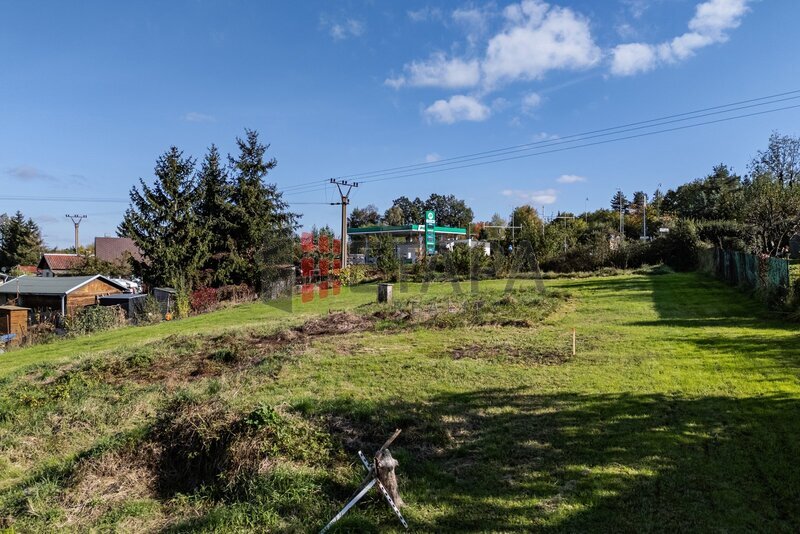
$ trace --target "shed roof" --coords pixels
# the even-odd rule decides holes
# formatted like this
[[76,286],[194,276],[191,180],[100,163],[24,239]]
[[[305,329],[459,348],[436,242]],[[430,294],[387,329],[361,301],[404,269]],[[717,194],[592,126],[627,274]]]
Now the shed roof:
[[148,295],[144,293],[135,293],[137,294],[129,293],[120,293],[122,294],[117,294],[102,296],[98,297],[102,301],[116,301],[145,299]]
[[66,271],[76,269],[82,266],[84,259],[82,256],[76,254],[46,253],[41,259],[38,266],[39,269],[48,269],[52,271]]
[[72,292],[95,279],[99,279],[123,292],[126,288],[115,282],[101,275],[94,275],[92,276],[48,277],[21,276],[0,286],[0,294],[52,295],[65,295]]
[[95,237],[95,255],[99,260],[111,262],[117,262],[125,259],[127,253],[134,259],[140,262],[142,258],[140,250],[131,238],[125,237]]
[[3,305],[1,306],[0,307],[0,311],[30,311],[30,308],[23,307],[12,305]]

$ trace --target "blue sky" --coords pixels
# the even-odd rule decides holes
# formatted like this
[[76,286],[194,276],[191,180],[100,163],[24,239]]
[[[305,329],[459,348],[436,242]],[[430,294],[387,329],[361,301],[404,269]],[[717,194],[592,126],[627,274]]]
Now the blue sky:
[[[790,0],[651,0],[480,2],[348,2],[18,2],[0,2],[0,212],[23,211],[41,224],[48,245],[69,246],[73,230],[64,213],[87,213],[82,229],[83,244],[95,236],[113,235],[126,205],[122,202],[12,201],[3,196],[125,198],[140,177],[150,181],[155,158],[172,144],[199,158],[212,142],[227,153],[245,127],[257,129],[279,163],[271,178],[279,187],[521,144],[783,92],[800,89],[800,69],[794,25],[800,18],[800,3]],[[353,205],[373,203],[384,209],[399,195],[427,197],[432,191],[464,197],[482,220],[526,202],[552,210],[582,211],[587,197],[589,208],[606,207],[615,189],[653,191],[660,182],[665,189],[708,173],[713,165],[723,161],[741,173],[757,149],[764,147],[771,130],[798,135],[798,109],[720,124],[438,174],[363,184],[352,196]],[[338,225],[338,206],[296,204],[305,225]],[[287,201],[324,203],[334,191],[322,188],[287,195]]]

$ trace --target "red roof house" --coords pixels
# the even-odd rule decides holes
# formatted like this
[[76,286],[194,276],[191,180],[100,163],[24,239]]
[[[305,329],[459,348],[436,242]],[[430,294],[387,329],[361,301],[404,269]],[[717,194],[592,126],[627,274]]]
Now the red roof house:
[[45,253],[42,257],[38,265],[38,269],[44,277],[48,277],[70,275],[75,270],[81,267],[84,262],[84,258],[76,254],[52,253]]
[[37,275],[38,273],[38,267],[35,265],[19,265],[15,268],[17,269],[23,273],[27,275]]

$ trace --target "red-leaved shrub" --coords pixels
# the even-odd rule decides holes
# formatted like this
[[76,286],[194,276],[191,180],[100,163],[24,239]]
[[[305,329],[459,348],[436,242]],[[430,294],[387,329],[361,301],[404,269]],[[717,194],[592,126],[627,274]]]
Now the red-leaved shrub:
[[200,313],[208,311],[215,307],[219,300],[218,297],[218,292],[216,288],[209,287],[205,287],[196,290],[191,293],[191,307],[193,311]]

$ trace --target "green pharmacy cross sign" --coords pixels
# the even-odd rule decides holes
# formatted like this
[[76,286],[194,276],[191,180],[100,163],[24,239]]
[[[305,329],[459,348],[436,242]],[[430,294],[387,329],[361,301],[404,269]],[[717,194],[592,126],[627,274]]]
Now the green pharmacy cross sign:
[[426,249],[428,254],[434,254],[436,249],[435,231],[436,219],[434,210],[427,210],[425,213],[425,235]]

